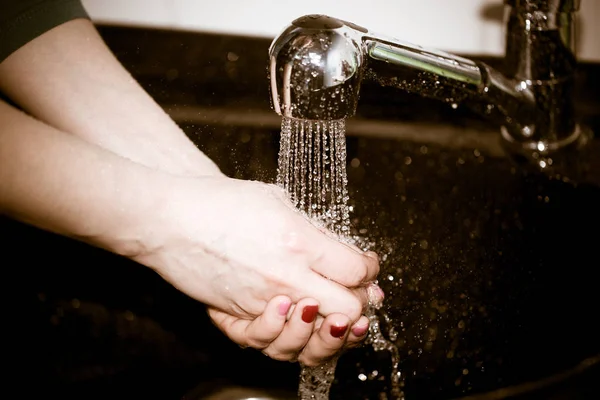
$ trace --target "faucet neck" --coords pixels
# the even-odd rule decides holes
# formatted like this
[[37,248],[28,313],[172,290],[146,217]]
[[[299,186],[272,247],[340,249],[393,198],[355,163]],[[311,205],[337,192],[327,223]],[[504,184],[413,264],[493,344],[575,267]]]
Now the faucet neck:
[[507,7],[506,20],[506,41],[505,72],[507,77],[521,82],[529,87],[536,98],[536,105],[542,117],[535,122],[535,132],[530,136],[520,137],[519,133],[513,133],[515,140],[525,142],[560,143],[573,137],[577,133],[573,101],[574,81],[577,62],[574,47],[574,20],[573,15],[579,6],[579,1],[567,0],[506,0]]
[[507,8],[506,19],[506,55],[505,59],[507,75],[513,78],[528,80],[539,80],[546,81],[559,79],[573,75],[576,67],[576,63],[574,33],[575,29],[574,11],[531,11],[525,7],[512,6]]

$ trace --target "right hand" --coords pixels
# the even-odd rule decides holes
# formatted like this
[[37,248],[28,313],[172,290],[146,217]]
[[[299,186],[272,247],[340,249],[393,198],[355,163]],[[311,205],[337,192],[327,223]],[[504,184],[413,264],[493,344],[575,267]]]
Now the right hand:
[[279,295],[288,296],[294,304],[305,298],[311,298],[319,302],[319,313],[325,317],[334,313],[345,314],[350,325],[358,321],[369,300],[367,285],[376,279],[379,269],[377,256],[342,243],[324,233],[294,209],[283,191],[276,186],[253,181],[245,181],[221,177],[183,178],[174,176],[166,194],[167,204],[162,204],[158,209],[148,236],[143,240],[145,250],[132,258],[154,269],[169,282],[188,295],[214,308],[234,317],[251,320],[263,313],[269,300]]
[[349,329],[340,329],[348,326],[348,317],[338,313],[331,314],[326,318],[317,318],[318,304],[314,299],[303,299],[291,310],[291,300],[285,296],[277,296],[270,301],[262,314],[254,320],[242,319],[225,313],[209,306],[208,312],[215,325],[233,341],[243,347],[252,347],[261,351],[266,355],[274,359],[282,361],[299,361],[304,365],[311,366],[318,365],[337,353],[344,347],[348,348],[358,346],[365,338],[368,331],[369,321],[367,317],[363,316]]

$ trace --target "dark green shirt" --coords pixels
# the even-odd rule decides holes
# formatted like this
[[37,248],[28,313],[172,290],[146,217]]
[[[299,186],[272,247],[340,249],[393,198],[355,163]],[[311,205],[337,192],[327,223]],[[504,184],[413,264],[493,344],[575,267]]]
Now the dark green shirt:
[[57,26],[72,19],[89,17],[82,5],[80,0],[0,0],[0,63],[11,54],[30,41]]

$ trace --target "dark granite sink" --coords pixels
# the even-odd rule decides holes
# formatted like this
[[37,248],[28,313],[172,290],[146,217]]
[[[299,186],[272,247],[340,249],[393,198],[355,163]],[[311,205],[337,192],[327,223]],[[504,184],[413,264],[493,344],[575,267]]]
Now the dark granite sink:
[[[508,387],[515,391],[485,398],[600,399],[598,358],[600,354],[597,274],[600,216],[600,185],[573,182],[564,176],[524,175],[498,147],[496,131],[468,113],[446,120],[447,107],[421,102],[426,118],[409,121],[376,115],[380,109],[367,103],[362,108],[364,113],[348,123],[348,170],[354,229],[386,257],[379,280],[388,294],[385,307],[397,329],[407,398],[447,399],[484,393]],[[145,398],[178,399],[193,389],[237,385],[296,391],[299,366],[273,361],[252,350],[242,350],[225,339],[208,321],[203,306],[183,296],[149,270],[114,255],[4,219],[0,221],[6,291],[10,296],[4,307],[6,361],[12,368],[9,378],[26,398],[38,394],[75,398]],[[274,181],[278,148],[278,117],[263,103],[249,111],[247,104],[194,104],[167,100],[180,97],[165,94],[163,103],[190,136],[229,176]],[[385,373],[389,368],[388,355],[361,348],[341,357],[332,399],[375,399],[386,386]],[[117,30],[106,29],[105,37],[119,49]],[[362,382],[360,373],[370,378]]]

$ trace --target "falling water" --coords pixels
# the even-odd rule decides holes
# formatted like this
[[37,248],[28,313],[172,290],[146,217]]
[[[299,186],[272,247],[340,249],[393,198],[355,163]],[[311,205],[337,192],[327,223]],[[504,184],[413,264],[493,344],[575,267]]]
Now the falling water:
[[[327,229],[341,240],[352,243],[366,250],[368,246],[362,245],[359,237],[351,237],[347,186],[345,120],[322,121],[318,120],[301,120],[284,117],[282,121],[277,184],[286,190],[293,204],[311,220]],[[328,400],[330,389],[334,379],[339,354],[322,365],[315,367],[303,366],[300,374],[299,397],[303,400]],[[371,345],[375,351],[390,351],[392,361],[391,392],[392,399],[403,400],[404,396],[399,368],[399,353],[397,347],[382,335],[380,321],[375,306],[371,305],[367,313],[370,322],[369,335],[366,342]],[[396,335],[391,328],[390,336]],[[381,312],[385,320],[389,317]]]
[[323,225],[332,232],[341,237],[347,237],[349,233],[349,215],[347,187],[345,129],[345,120],[322,121],[300,120],[283,117],[279,158],[279,163],[277,183],[286,190],[295,206],[313,220]]

